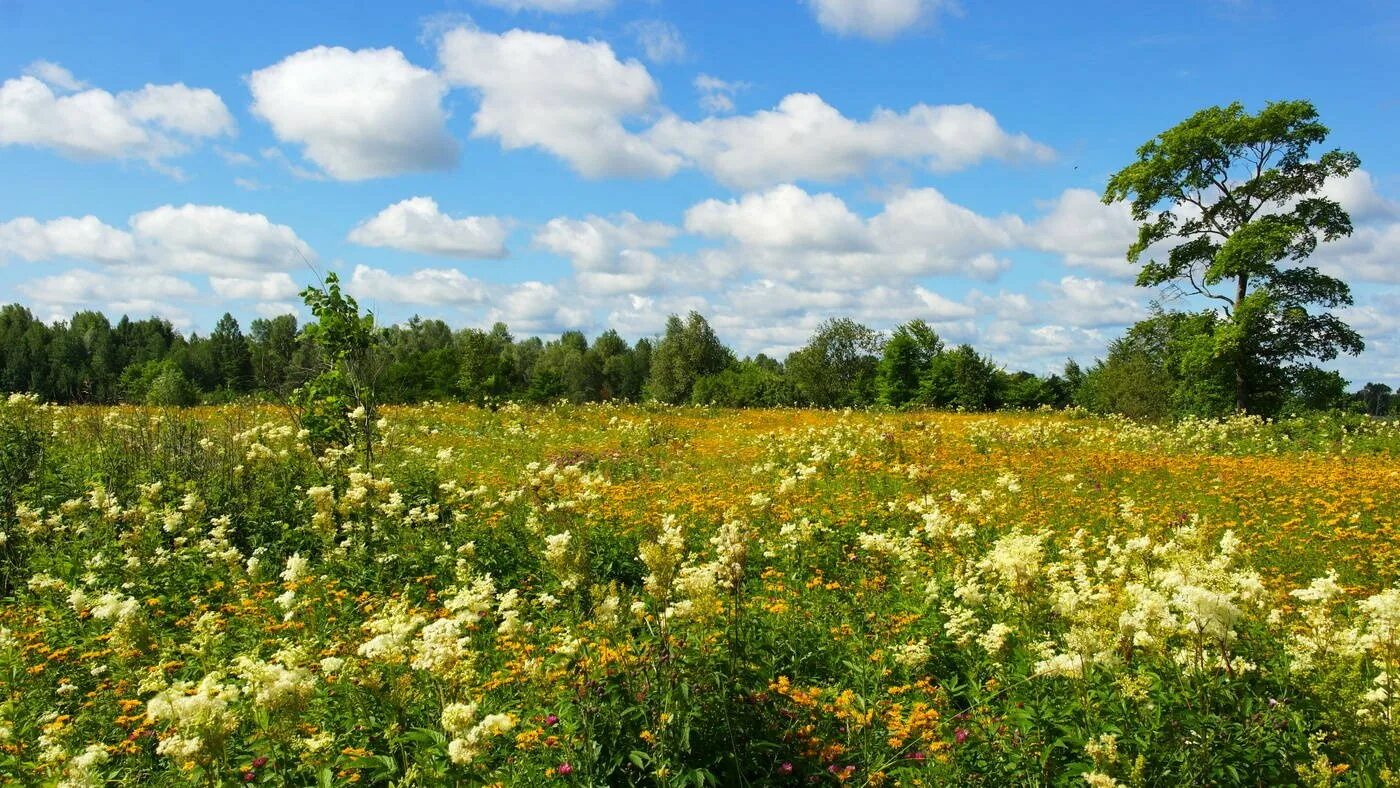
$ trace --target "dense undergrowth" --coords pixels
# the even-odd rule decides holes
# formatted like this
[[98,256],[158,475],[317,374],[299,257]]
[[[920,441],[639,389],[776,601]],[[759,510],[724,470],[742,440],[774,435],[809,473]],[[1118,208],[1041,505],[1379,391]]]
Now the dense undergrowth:
[[372,469],[354,447],[314,454],[284,412],[245,406],[196,409],[52,408],[15,396],[0,408],[0,774],[25,783],[136,784],[849,784],[974,785],[1395,784],[1400,766],[1400,555],[1395,538],[1400,432],[1394,423],[1337,417],[1270,423],[1247,419],[1154,426],[1067,414],[973,415],[594,406],[488,410],[448,404],[386,409]]

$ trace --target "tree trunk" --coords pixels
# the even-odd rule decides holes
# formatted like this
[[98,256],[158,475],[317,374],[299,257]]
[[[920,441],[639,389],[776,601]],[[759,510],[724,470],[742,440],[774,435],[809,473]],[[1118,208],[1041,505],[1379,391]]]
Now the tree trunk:
[[[1247,358],[1244,342],[1244,338],[1241,336],[1237,338],[1237,344],[1235,363],[1235,386],[1236,412],[1242,412],[1246,410],[1247,384],[1245,370]],[[1240,274],[1237,281],[1237,292],[1234,307],[1234,319],[1238,322],[1241,318],[1241,308],[1247,292],[1248,278],[1247,274]]]

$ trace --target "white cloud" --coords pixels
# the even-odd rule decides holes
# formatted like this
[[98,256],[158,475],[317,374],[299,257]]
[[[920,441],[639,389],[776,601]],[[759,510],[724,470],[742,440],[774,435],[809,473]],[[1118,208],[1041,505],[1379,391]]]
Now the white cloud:
[[685,213],[685,227],[690,232],[711,237],[729,238],[741,244],[754,247],[838,251],[853,251],[872,247],[864,222],[833,194],[812,195],[794,185],[784,184],[763,192],[750,193],[737,200],[721,201],[712,198],[692,207]]
[[[519,30],[496,34],[461,26],[443,34],[437,47],[443,75],[451,84],[476,89],[481,99],[474,117],[474,136],[496,138],[504,149],[537,148],[558,156],[583,176],[665,177],[683,166],[695,166],[729,186],[750,189],[798,179],[836,180],[860,176],[881,162],[916,162],[938,172],[958,170],[990,158],[1012,161],[1047,161],[1054,151],[1022,134],[1006,133],[988,111],[971,105],[916,105],[903,112],[878,108],[866,121],[848,118],[814,94],[791,94],[774,109],[748,115],[687,121],[658,106],[658,86],[644,65],[635,59],[620,60],[608,43]],[[743,86],[703,75],[695,81],[706,109],[713,112],[732,110],[732,94]],[[627,124],[643,124],[655,115],[661,118],[645,130]]]
[[365,303],[375,300],[406,304],[452,305],[480,305],[488,299],[488,288],[484,283],[471,278],[454,268],[420,269],[407,274],[398,275],[385,270],[357,264],[347,285],[348,291]]
[[1346,281],[1400,283],[1400,268],[1395,250],[1400,249],[1400,203],[1381,194],[1377,188],[1373,177],[1365,170],[1358,170],[1345,179],[1336,179],[1324,185],[1322,194],[1338,201],[1349,213],[1353,222],[1353,233],[1349,236],[1332,242],[1320,244],[1313,260],[1319,268]]
[[136,248],[131,234],[105,224],[94,216],[90,215],[78,218],[67,217],[41,222],[31,217],[22,217],[0,224],[0,262],[9,255],[28,261],[59,259],[87,259],[103,262],[123,262],[131,259]]
[[1096,193],[1087,189],[1072,188],[1066,190],[1049,205],[1049,211],[1028,226],[1025,236],[1026,244],[1032,248],[1060,255],[1068,265],[1091,268],[1096,271],[1121,277],[1133,277],[1138,269],[1126,260],[1127,249],[1136,239],[1137,231],[1128,204],[1121,202],[1105,205]]
[[726,81],[702,72],[694,79],[693,84],[700,96],[698,102],[702,110],[710,114],[728,114],[735,110],[734,97],[737,93],[748,88],[750,83],[739,81]]
[[801,93],[786,96],[776,108],[744,116],[710,117],[694,123],[675,117],[664,118],[646,133],[646,138],[662,149],[676,152],[723,183],[738,188],[751,188],[779,182],[805,179],[831,181],[860,176],[876,163],[887,161],[916,161],[939,173],[962,169],[986,159],[1045,161],[1053,158],[1052,150],[1022,134],[1007,134],[988,111],[971,105],[917,105],[904,112],[878,108],[867,121],[850,120],[815,94]]
[[618,256],[630,250],[653,249],[667,245],[678,232],[676,228],[665,223],[643,221],[631,213],[625,212],[609,218],[591,215],[582,220],[559,217],[551,220],[535,234],[533,241],[535,245],[572,260],[576,268],[583,270],[606,271],[616,268]]
[[685,43],[678,28],[674,24],[661,20],[638,20],[628,24],[628,30],[642,47],[644,54],[649,61],[659,64],[678,62],[686,57],[687,51]]
[[258,316],[265,318],[272,318],[289,314],[300,318],[302,313],[302,304],[289,301],[275,301],[271,302],[260,302],[254,305],[254,310]]
[[315,259],[315,253],[289,226],[274,224],[263,215],[236,212],[222,206],[186,205],[178,207],[167,205],[133,215],[129,220],[129,231],[109,226],[92,216],[60,218],[42,222],[28,216],[0,223],[0,262],[9,256],[32,262],[60,260],[93,261],[122,269],[120,273],[71,272],[75,278],[56,282],[72,289],[77,282],[92,285],[102,281],[183,283],[178,291],[151,296],[159,299],[187,295],[188,282],[169,276],[174,273],[199,273],[209,275],[215,292],[223,297],[271,300],[289,297],[297,292],[287,272]]
[[585,177],[622,176],[666,176],[681,165],[680,158],[629,132],[622,123],[625,118],[639,117],[651,111],[659,90],[646,68],[637,60],[620,61],[605,41],[580,41],[517,29],[499,35],[461,27],[444,34],[438,46],[443,75],[451,84],[473,88],[480,93],[480,105],[474,116],[474,136],[497,138],[505,150],[536,147],[556,155]]
[[1139,299],[1145,290],[1132,285],[1070,275],[1062,277],[1057,283],[1045,285],[1052,297],[1048,304],[1048,312],[1067,325],[1078,327],[1124,326],[1145,318],[1148,312]]
[[528,11],[546,13],[560,13],[564,14],[608,10],[613,6],[615,0],[477,0],[483,4],[513,12]]
[[807,0],[819,24],[826,30],[842,35],[849,35],[881,40],[890,38],[929,20],[940,14],[955,14],[959,12],[958,4],[952,0]]
[[864,288],[887,277],[954,274],[992,279],[1009,264],[995,253],[1014,247],[1024,225],[1017,216],[985,217],[952,202],[934,188],[904,191],[887,202],[880,213],[867,220],[853,213],[840,198],[830,194],[811,195],[796,186],[784,185],[729,201],[708,200],[693,207],[686,214],[686,228],[693,233],[732,241],[728,250],[703,256],[716,272],[728,275],[746,268],[768,277],[799,281],[819,275],[830,289]]
[[187,87],[183,84],[154,85],[115,94],[97,88],[85,88],[71,73],[54,63],[40,61],[30,66],[26,75],[0,82],[0,146],[19,145],[49,148],[76,160],[121,159],[140,159],[159,167],[161,160],[182,155],[198,140],[232,133],[236,124],[218,95],[207,89]]
[[23,296],[41,304],[53,307],[79,307],[86,304],[123,304],[123,302],[162,301],[172,298],[195,298],[199,293],[193,285],[180,277],[150,273],[138,277],[125,274],[75,269],[22,283],[17,288]]
[[387,207],[375,216],[363,221],[350,232],[348,238],[351,242],[366,246],[395,248],[424,254],[463,258],[505,258],[508,253],[505,245],[508,229],[506,222],[494,216],[468,216],[455,219],[443,213],[431,197],[420,196],[404,200]]
[[630,212],[610,217],[589,216],[582,220],[559,217],[551,220],[534,235],[533,245],[570,259],[575,272],[575,284],[581,292],[591,295],[609,295],[646,292],[656,287],[663,272],[662,262],[651,250],[666,246],[678,233],[677,228],[664,223],[643,221]]
[[134,215],[130,222],[138,246],[136,256],[140,262],[169,271],[195,272],[228,278],[256,278],[267,272],[296,269],[315,257],[313,250],[290,227],[272,223],[265,215],[236,212],[226,207],[188,204],[180,207],[168,205]]
[[56,63],[45,60],[36,60],[24,69],[25,74],[36,78],[54,88],[66,92],[75,92],[88,87],[87,83],[76,78],[71,71]]
[[252,111],[269,123],[279,140],[304,146],[304,155],[332,177],[341,180],[359,180],[411,172],[450,169],[456,165],[460,146],[445,128],[446,114],[441,103],[448,87],[435,72],[411,64],[399,50],[392,48],[355,50],[321,46],[293,54],[278,63],[252,73],[247,79],[254,98]]
[[272,272],[253,278],[231,278],[211,276],[210,283],[215,293],[224,299],[271,301],[290,298],[298,294],[299,288],[286,272]]
[[527,281],[516,285],[493,300],[494,308],[487,314],[487,323],[502,321],[523,331],[550,332],[588,327],[592,321],[592,310],[577,304],[572,295],[561,291],[556,285],[535,281]]

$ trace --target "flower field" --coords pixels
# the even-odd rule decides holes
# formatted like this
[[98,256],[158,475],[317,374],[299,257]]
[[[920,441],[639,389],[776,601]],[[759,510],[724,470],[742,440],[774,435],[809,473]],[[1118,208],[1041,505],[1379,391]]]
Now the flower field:
[[594,406],[487,410],[453,404],[385,408],[370,468],[361,446],[312,452],[285,411],[247,406],[179,410],[45,406],[19,396],[0,404],[0,775],[23,784],[499,785],[1352,785],[1400,784],[1400,424],[1338,417],[1271,423],[1247,419],[1152,426],[1065,413],[984,415]]

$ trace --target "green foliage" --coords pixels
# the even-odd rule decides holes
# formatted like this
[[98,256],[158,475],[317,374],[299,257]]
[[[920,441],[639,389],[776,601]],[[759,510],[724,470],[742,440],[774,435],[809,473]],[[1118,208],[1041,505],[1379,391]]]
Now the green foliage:
[[877,389],[880,403],[888,406],[898,407],[911,403],[918,397],[921,381],[933,359],[943,351],[943,342],[933,330],[923,320],[915,320],[898,326],[884,346],[877,374]]
[[692,403],[700,405],[715,405],[723,407],[773,407],[793,404],[796,394],[787,380],[779,371],[752,360],[747,359],[719,373],[703,376],[696,381],[692,393]]
[[832,318],[820,324],[806,346],[790,355],[785,365],[786,374],[802,403],[820,407],[866,406],[875,403],[877,371],[884,340],[878,332],[847,318]]
[[186,407],[198,402],[198,394],[194,386],[177,365],[167,361],[159,363],[155,369],[156,374],[152,378],[144,396],[145,403],[149,405]]
[[973,411],[991,410],[1000,407],[1003,401],[1003,381],[992,361],[978,354],[972,346],[964,344],[954,349],[937,354],[931,360],[920,386],[919,402],[937,407]]
[[1103,201],[1129,200],[1134,220],[1142,223],[1127,258],[1136,264],[1156,244],[1175,242],[1163,258],[1144,261],[1137,284],[1150,287],[1169,285],[1183,295],[1215,301],[1222,320],[1213,327],[1212,357],[1230,364],[1235,409],[1272,413],[1283,401],[1267,391],[1304,359],[1330,360],[1341,352],[1356,354],[1364,348],[1360,336],[1328,310],[1353,304],[1347,284],[1303,263],[1319,244],[1351,234],[1351,220],[1339,203],[1318,194],[1328,180],[1347,176],[1360,165],[1355,154],[1334,149],[1315,156],[1311,149],[1324,141],[1328,132],[1309,101],[1270,102],[1258,114],[1248,115],[1240,103],[1204,109],[1140,147],[1137,160],[1110,178]]
[[648,385],[649,395],[663,402],[677,404],[689,401],[696,381],[701,377],[718,373],[734,363],[733,353],[721,343],[703,316],[696,312],[691,312],[684,322],[676,315],[669,316],[664,334],[652,353]]
[[357,444],[363,448],[366,467],[372,467],[378,400],[375,388],[382,361],[377,352],[373,313],[361,314],[355,298],[342,293],[337,275],[328,272],[322,287],[306,287],[300,294],[316,320],[303,328],[302,336],[317,347],[321,370],[298,389],[296,398],[302,411],[302,428],[308,431],[313,446]]

